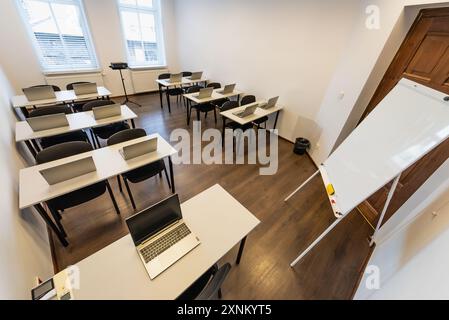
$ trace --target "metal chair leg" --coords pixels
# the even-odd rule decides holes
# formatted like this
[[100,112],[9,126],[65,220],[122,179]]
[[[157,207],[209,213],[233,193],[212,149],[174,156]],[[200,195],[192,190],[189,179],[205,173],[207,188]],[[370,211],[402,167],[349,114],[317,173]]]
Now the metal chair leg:
[[214,108],[214,114],[215,120],[215,124],[217,124],[217,115],[216,108]]
[[137,208],[133,197],[130,189],[129,184],[126,178],[123,177],[123,178],[125,185],[126,188],[131,202],[132,206],[134,210],[137,210]]
[[119,188],[120,193],[123,193],[121,181],[120,176],[117,176],[117,181]]
[[120,215],[120,211],[115,198],[113,194],[112,190],[108,181],[105,181],[106,185],[107,188],[112,201],[117,214]]
[[165,167],[164,169],[165,177],[166,177],[169,188],[171,189],[171,183],[169,178],[168,173]]
[[95,134],[94,133],[95,140],[97,144],[97,147],[100,148],[101,148],[101,146],[97,135]]
[[63,236],[66,237],[67,237],[66,231],[65,230],[58,216],[60,216],[59,215],[56,210],[55,210],[52,208],[47,204],[47,206],[57,226],[60,230]]

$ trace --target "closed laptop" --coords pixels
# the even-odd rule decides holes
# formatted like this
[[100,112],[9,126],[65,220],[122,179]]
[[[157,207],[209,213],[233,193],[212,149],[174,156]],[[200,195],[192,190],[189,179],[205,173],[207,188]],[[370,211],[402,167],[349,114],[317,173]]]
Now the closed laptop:
[[82,84],[75,84],[73,85],[73,89],[76,95],[83,95],[94,94],[98,93],[97,83],[84,83]]
[[92,172],[96,172],[96,167],[94,161],[92,157],[87,157],[82,159],[74,161],[57,166],[42,170],[40,172],[49,185],[54,185],[74,178],[79,177]]
[[42,100],[55,99],[56,97],[54,90],[52,86],[38,86],[40,87],[36,87],[26,88],[22,89],[24,94],[26,97],[28,101],[37,101]]
[[126,146],[122,149],[119,150],[120,153],[125,160],[129,160],[143,155],[151,153],[157,150],[158,141],[157,137],[149,140]]
[[62,113],[58,114],[48,115],[37,117],[27,118],[26,120],[34,132],[35,131],[42,131],[56,128],[65,127],[69,126],[69,125],[66,114]]
[[94,115],[95,120],[99,120],[107,118],[119,116],[122,114],[121,105],[119,104],[113,104],[115,105],[110,105],[98,107],[94,107],[92,110]]

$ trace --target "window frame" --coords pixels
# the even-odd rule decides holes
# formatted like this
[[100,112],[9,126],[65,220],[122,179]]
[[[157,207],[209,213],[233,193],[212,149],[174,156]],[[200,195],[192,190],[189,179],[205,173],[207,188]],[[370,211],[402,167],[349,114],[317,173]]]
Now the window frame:
[[[158,69],[166,67],[166,61],[165,42],[163,29],[162,16],[162,9],[161,0],[153,0],[153,7],[151,8],[139,7],[137,3],[134,5],[129,5],[121,3],[120,0],[116,0],[117,9],[120,21],[121,27],[121,31],[128,64],[131,70]],[[126,38],[126,34],[124,26],[124,22],[122,16],[122,10],[130,12],[141,13],[149,13],[153,14],[155,20],[156,36],[156,41],[158,48],[158,64],[151,64],[133,63],[133,60],[130,55],[130,50],[128,45],[128,41]],[[143,45],[143,40],[141,40],[141,41]]]
[[[71,4],[77,6],[79,12],[79,16],[81,27],[88,51],[93,61],[93,65],[85,68],[76,67],[72,67],[72,65],[68,65],[58,68],[49,68],[45,63],[45,58],[25,11],[24,7],[22,5],[21,0],[16,1],[17,7],[33,46],[36,55],[40,65],[42,73],[45,75],[70,74],[89,73],[101,71],[100,65],[92,35],[91,35],[89,22],[86,13],[83,0],[34,0],[46,3]],[[57,33],[61,38],[61,33]],[[59,29],[59,26],[56,27]]]

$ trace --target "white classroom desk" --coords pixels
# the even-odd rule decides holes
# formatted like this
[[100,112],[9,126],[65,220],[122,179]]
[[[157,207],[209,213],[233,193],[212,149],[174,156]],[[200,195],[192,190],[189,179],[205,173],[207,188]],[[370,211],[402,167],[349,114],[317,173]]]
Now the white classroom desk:
[[[151,135],[84,153],[50,162],[26,168],[20,170],[19,177],[19,208],[22,210],[34,206],[49,226],[56,234],[63,245],[67,246],[67,242],[63,234],[51,220],[46,212],[40,204],[44,202],[97,183],[163,159],[168,158],[172,188],[172,192],[175,193],[173,166],[171,157],[178,152],[166,141],[158,134]],[[81,159],[86,158],[92,156],[96,166],[97,171],[78,177],[50,186],[43,177],[39,171]],[[126,146],[148,140],[155,137],[159,138],[157,151],[126,161],[122,157],[119,150]]]
[[[252,122],[256,120],[272,114],[276,113],[276,121],[275,119],[274,130],[276,127],[277,121],[279,113],[283,108],[283,107],[277,105],[269,109],[257,108],[253,115],[242,118],[236,116],[233,114],[242,111],[247,107],[244,106],[225,111],[220,113],[222,117],[224,117],[241,125],[244,125]],[[267,103],[264,101],[257,101],[258,104]]]
[[102,119],[100,120],[95,120],[93,111],[82,112],[70,114],[67,115],[69,126],[39,131],[33,131],[27,121],[16,122],[16,142],[39,139],[85,129],[97,127],[130,120],[136,119],[137,115],[126,105],[121,105],[121,115]]
[[80,283],[80,289],[73,290],[75,300],[131,300],[150,300],[175,299],[212,266],[242,240],[239,252],[240,258],[247,235],[261,222],[218,184],[186,201],[181,205],[183,218],[191,230],[200,239],[201,244],[153,280],[150,279],[138,255],[130,234],[124,237],[78,263],[74,266],[79,267]]
[[[189,77],[183,77],[181,81],[179,82],[170,82],[169,79],[157,79],[156,82],[158,84],[159,88],[159,94],[160,98],[161,108],[163,108],[163,94],[162,89],[163,87],[167,88],[180,86],[179,87],[205,82],[204,83],[206,84],[208,80],[206,79],[191,80]],[[170,114],[171,112],[171,107],[170,98],[168,94],[168,91],[166,91],[166,96],[169,112]]]
[[107,97],[111,95],[110,91],[104,87],[99,86],[101,87],[97,87],[97,93],[82,95],[77,96],[73,90],[55,91],[56,98],[50,99],[39,100],[31,101],[28,100],[25,95],[20,95],[12,97],[12,104],[13,108],[36,107],[43,105],[55,104],[69,102],[73,102],[101,97]]
[[211,97],[206,98],[202,99],[198,99],[197,97],[199,93],[198,92],[196,93],[184,94],[184,96],[187,100],[187,125],[189,125],[190,121],[190,114],[191,102],[198,104],[208,103],[223,99],[225,99],[233,97],[237,97],[237,101],[239,101],[240,97],[243,93],[242,91],[236,90],[235,89],[232,93],[226,94],[224,94],[218,93],[224,89],[222,88],[219,89],[217,89],[213,90]]

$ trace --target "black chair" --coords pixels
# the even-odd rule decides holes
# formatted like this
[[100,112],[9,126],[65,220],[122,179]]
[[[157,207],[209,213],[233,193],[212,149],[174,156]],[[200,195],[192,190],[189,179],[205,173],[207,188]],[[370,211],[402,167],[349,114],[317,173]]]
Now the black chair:
[[[47,202],[48,207],[56,223],[64,235],[66,234],[60,221],[62,217],[60,212],[87,202],[103,195],[107,190],[110,196],[117,214],[120,214],[118,206],[108,181],[106,180],[84,188],[71,192],[67,194],[48,201]],[[86,142],[67,142],[47,148],[37,154],[36,159],[37,164],[45,163],[83,153],[88,152],[93,150],[92,146]]]
[[[242,106],[256,102],[256,97],[253,95],[247,95],[242,98],[241,103]],[[265,124],[265,128],[266,126],[266,122],[269,120],[267,116],[260,118],[253,121],[253,124],[260,128],[261,124]]]
[[[110,138],[114,134],[124,130],[130,129],[130,126],[125,122],[118,122],[120,123],[115,123],[99,127],[91,128],[98,148],[101,148],[100,143],[98,138],[106,140]],[[103,106],[112,105],[116,103],[111,100],[96,100],[87,103],[83,106],[82,110],[85,112],[90,111],[94,108]]]
[[[43,149],[56,145],[67,142],[79,141],[86,142],[90,143],[87,135],[84,131],[80,130],[55,136],[48,137],[40,139],[39,143]],[[31,118],[62,113],[67,114],[73,113],[70,107],[63,105],[56,106],[41,107],[30,112],[28,117]]]
[[219,268],[216,264],[205,273],[177,298],[177,300],[214,300],[222,298],[221,287],[232,266],[228,263]]
[[[128,172],[121,175],[123,179],[132,205],[134,210],[137,210],[136,205],[128,182],[135,184],[146,180],[151,178],[156,175],[162,176],[162,172],[164,172],[169,186],[171,189],[171,185],[166,168],[164,160],[160,160]],[[144,129],[129,129],[117,133],[112,136],[108,139],[107,144],[109,146],[139,138],[144,137],[147,135]],[[119,183],[120,192],[123,192],[119,176],[117,177],[118,185]]]
[[[71,106],[75,112],[82,112],[83,106],[87,103],[89,102],[99,100],[97,99],[91,99],[89,100],[72,103]],[[76,82],[70,83],[66,85],[66,90],[73,90],[73,86],[77,84],[86,84],[91,83],[93,82],[79,81],[81,82]]]

